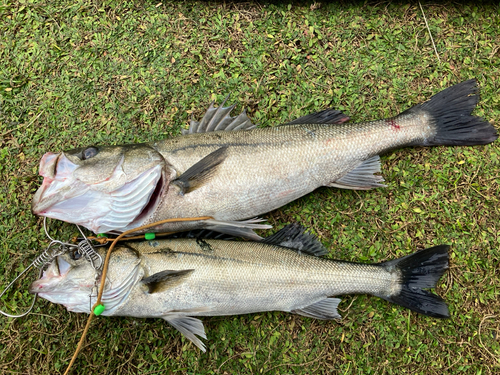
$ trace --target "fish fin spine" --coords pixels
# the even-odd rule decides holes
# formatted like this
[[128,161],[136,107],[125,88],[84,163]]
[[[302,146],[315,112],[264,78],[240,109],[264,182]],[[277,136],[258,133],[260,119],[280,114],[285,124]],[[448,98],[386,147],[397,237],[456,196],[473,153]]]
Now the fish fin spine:
[[479,88],[475,79],[471,79],[450,87],[433,96],[427,101],[409,109],[399,115],[424,113],[431,117],[431,122],[435,128],[435,134],[421,141],[413,143],[413,145],[424,146],[451,145],[479,145],[491,143],[498,138],[497,130],[487,121],[477,116],[471,114],[475,108],[479,100]]
[[440,278],[449,267],[449,254],[448,256],[449,245],[441,245],[426,249],[401,258],[379,264],[390,272],[400,272],[400,280],[399,291],[391,295],[378,295],[378,297],[425,315],[438,318],[449,318],[449,312],[448,307],[443,299],[439,296],[431,292],[423,289],[431,288],[435,288]]
[[225,102],[229,99],[229,94],[219,106],[214,108],[214,102],[212,102],[202,118],[199,122],[191,119],[189,129],[184,129],[181,131],[183,135],[198,133],[204,133],[216,131],[228,131],[249,130],[257,127],[251,121],[246,114],[244,109],[238,116],[232,117],[230,115],[231,111],[234,109],[235,105],[224,107]]

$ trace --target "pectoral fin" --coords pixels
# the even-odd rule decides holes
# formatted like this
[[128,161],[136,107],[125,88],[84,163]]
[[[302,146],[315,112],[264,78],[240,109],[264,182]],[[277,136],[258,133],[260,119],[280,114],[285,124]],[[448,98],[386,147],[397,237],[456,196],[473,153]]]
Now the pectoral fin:
[[146,285],[150,294],[157,293],[161,292],[167,289],[172,288],[184,282],[187,277],[195,270],[193,269],[189,269],[187,270],[182,270],[178,271],[174,270],[167,270],[156,273],[146,278],[142,279],[142,283]]
[[311,305],[304,307],[300,309],[292,310],[292,312],[304,316],[322,320],[340,319],[341,317],[337,310],[338,305],[341,300],[337,298],[326,298]]
[[178,185],[182,190],[183,194],[186,194],[196,189],[208,181],[215,173],[218,167],[225,159],[227,151],[227,146],[224,146],[211,153],[192,166],[171,183]]
[[204,344],[197,336],[206,339],[205,329],[201,320],[192,317],[179,315],[168,315],[163,317],[164,321],[165,320],[180,332],[187,338],[195,344],[198,348],[204,352],[207,352]]

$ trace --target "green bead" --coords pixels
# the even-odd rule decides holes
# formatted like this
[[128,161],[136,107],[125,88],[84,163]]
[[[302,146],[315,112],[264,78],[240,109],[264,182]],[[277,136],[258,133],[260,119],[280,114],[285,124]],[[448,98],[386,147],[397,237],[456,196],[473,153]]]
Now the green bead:
[[101,304],[100,304],[94,308],[94,314],[97,316],[101,315],[105,310],[105,306]]
[[106,238],[108,237],[107,234],[102,233],[98,233],[100,234],[97,234],[97,238],[107,237]]
[[147,240],[151,240],[155,239],[155,233],[145,233],[145,239]]

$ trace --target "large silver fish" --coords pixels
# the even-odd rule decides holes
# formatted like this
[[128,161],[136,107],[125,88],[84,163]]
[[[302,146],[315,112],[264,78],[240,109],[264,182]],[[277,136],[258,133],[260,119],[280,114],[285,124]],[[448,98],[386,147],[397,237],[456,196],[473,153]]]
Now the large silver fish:
[[204,222],[169,224],[157,227],[151,231],[175,231],[199,228],[207,228],[227,233],[257,238],[251,229],[268,227],[251,221],[240,222],[280,207],[322,186],[330,186],[351,189],[369,189],[382,186],[382,177],[375,174],[380,171],[379,155],[391,149],[406,146],[464,145],[487,144],[497,139],[497,132],[491,124],[471,114],[478,101],[478,88],[475,80],[469,80],[442,91],[423,104],[417,105],[392,118],[364,123],[346,124],[347,117],[338,111],[327,110],[302,117],[288,124],[274,127],[255,128],[244,112],[235,118],[229,116],[233,107],[210,107],[200,123],[193,121],[186,135],[157,142],[119,146],[93,146],[55,154],[45,153],[40,164],[40,173],[44,178],[43,183],[34,196],[31,209],[36,214],[82,225],[97,233],[119,232],[168,218],[210,216],[215,219]]
[[[340,299],[331,297],[343,294],[371,294],[429,316],[443,318],[449,316],[447,305],[440,297],[424,289],[433,288],[448,266],[448,245],[442,245],[417,252],[399,259],[377,264],[366,264],[338,261],[317,257],[327,252],[314,236],[303,232],[301,226],[291,225],[261,242],[228,241],[209,239],[175,239],[144,242],[129,242],[117,248],[111,255],[102,302],[106,308],[103,315],[151,318],[163,318],[205,352],[205,347],[199,337],[206,338],[203,323],[195,317],[243,314],[270,311],[284,311],[324,320],[340,318],[337,308]],[[57,257],[41,277],[30,286],[30,291],[52,302],[64,305],[69,311],[89,313],[97,298],[91,298],[96,273],[89,263],[78,251]]]

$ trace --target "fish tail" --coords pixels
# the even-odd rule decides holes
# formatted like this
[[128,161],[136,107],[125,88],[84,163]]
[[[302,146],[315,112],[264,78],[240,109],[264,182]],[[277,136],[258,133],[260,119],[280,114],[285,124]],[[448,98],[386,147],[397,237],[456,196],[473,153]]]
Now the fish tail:
[[449,145],[478,145],[491,143],[498,138],[497,130],[487,121],[479,117],[471,115],[477,104],[479,99],[479,88],[475,79],[470,79],[446,89],[433,96],[427,101],[421,104],[415,106],[402,113],[401,115],[412,113],[424,113],[430,117],[431,123],[435,128],[435,133],[421,142],[418,142],[413,145],[426,146]]
[[441,318],[445,318],[449,317],[449,311],[447,305],[441,297],[424,289],[436,287],[438,281],[448,267],[448,245],[441,245],[426,249],[401,258],[382,263],[380,264],[389,272],[399,271],[401,276],[400,279],[400,290],[389,296],[378,296],[388,301],[402,306],[427,316]]

